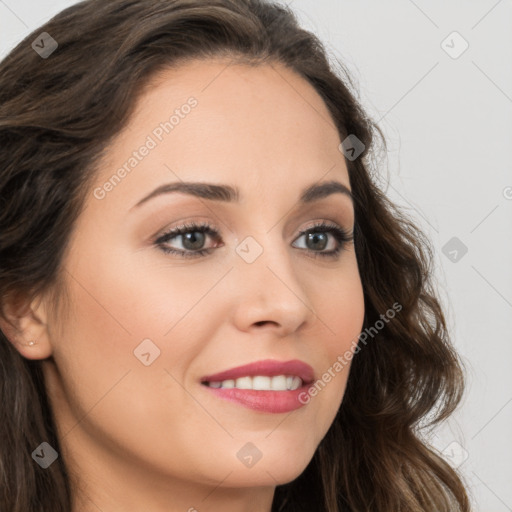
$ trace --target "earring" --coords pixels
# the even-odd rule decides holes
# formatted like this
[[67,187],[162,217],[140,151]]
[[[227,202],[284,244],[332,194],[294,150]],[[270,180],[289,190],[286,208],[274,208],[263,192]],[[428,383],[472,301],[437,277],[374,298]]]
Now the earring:
[[29,342],[28,345],[33,346],[36,342],[32,340],[32,341]]

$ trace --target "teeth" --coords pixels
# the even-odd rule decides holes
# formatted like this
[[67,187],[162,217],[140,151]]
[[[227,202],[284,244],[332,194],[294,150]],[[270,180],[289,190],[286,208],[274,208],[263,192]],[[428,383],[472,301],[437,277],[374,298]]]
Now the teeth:
[[295,390],[303,385],[302,379],[297,376],[291,376],[279,375],[274,377],[264,376],[249,376],[241,377],[235,380],[231,379],[220,382],[216,381],[206,383],[211,387],[216,388],[234,388],[243,389],[264,390],[268,391],[273,390],[280,391]]
[[271,378],[271,382],[270,385],[273,390],[283,391],[289,389],[291,389],[287,387],[287,377],[283,375],[278,375],[280,376],[275,376]]
[[298,389],[302,384],[302,380],[298,377],[294,376],[293,379],[291,387],[292,390]]
[[234,387],[241,389],[252,389],[253,385],[251,377],[243,377],[236,379],[234,383]]

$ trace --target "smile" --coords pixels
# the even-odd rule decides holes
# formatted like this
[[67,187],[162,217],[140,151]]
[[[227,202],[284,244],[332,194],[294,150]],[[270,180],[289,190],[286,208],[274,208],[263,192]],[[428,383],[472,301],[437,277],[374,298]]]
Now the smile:
[[297,376],[293,376],[279,375],[271,377],[258,375],[259,376],[246,376],[235,379],[229,379],[221,381],[217,381],[205,382],[209,387],[226,389],[227,388],[248,389],[270,391],[278,391],[295,390],[303,385],[302,379]]
[[311,366],[299,360],[295,360],[284,362],[268,359],[230,369],[201,379],[201,383],[206,390],[221,399],[230,401],[240,406],[265,413],[283,413],[292,411],[307,405],[299,400],[300,394],[304,392],[314,379],[314,373]]

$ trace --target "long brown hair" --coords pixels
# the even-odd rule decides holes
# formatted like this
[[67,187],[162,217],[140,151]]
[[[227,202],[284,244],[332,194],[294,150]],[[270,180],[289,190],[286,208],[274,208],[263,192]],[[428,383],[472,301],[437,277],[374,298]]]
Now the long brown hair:
[[[355,203],[355,249],[365,295],[364,330],[374,327],[393,303],[401,306],[400,312],[371,336],[354,356],[344,399],[333,423],[307,468],[296,480],[276,488],[272,510],[296,512],[387,511],[469,511],[469,503],[461,478],[422,437],[422,427],[435,425],[452,413],[462,397],[463,375],[460,362],[451,345],[444,317],[432,283],[431,245],[419,229],[381,191],[367,161],[378,135],[385,144],[381,130],[366,115],[356,99],[349,74],[340,62],[335,72],[319,39],[301,28],[290,9],[259,0],[88,0],[67,8],[18,44],[0,63],[0,284],[2,317],[8,300],[36,297],[42,290],[55,289],[56,302],[61,296],[61,263],[73,225],[81,211],[103,151],[126,124],[138,96],[154,73],[191,59],[222,56],[253,65],[282,63],[312,84],[327,105],[342,140],[354,134],[366,147],[357,159],[346,159]],[[0,331],[0,392],[3,419],[0,425],[0,510],[7,512],[70,512],[72,503],[71,486],[65,460],[61,456],[45,471],[32,461],[31,452],[44,440],[60,452],[54,417],[47,400],[40,361],[26,360]],[[59,44],[51,55],[39,56],[31,44],[44,31]]]

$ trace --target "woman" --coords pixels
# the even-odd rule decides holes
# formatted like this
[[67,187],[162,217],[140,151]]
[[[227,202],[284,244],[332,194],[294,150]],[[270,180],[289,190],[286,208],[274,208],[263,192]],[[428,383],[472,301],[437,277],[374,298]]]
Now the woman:
[[464,381],[431,280],[429,241],[382,194],[371,177],[367,159],[376,127],[366,116],[345,83],[331,69],[320,41],[301,29],[288,9],[257,0],[112,0],[87,0],[63,11],[18,45],[0,66],[0,182],[1,390],[3,406],[0,510],[10,511],[332,511],[469,511],[468,498],[459,476],[422,437],[421,429],[447,418],[461,399]]

